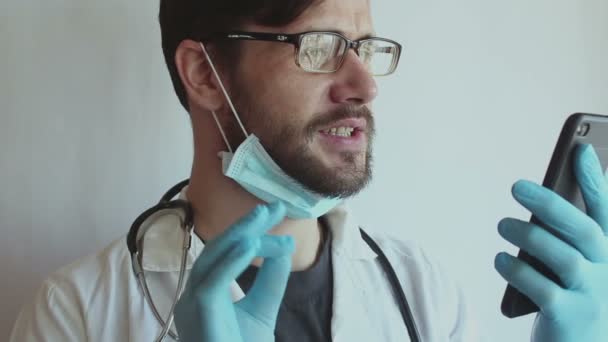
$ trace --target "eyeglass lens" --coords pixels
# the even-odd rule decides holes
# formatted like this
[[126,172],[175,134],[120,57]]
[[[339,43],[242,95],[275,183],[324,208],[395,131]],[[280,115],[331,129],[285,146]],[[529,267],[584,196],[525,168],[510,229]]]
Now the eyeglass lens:
[[[339,68],[346,51],[347,41],[340,36],[329,33],[311,33],[302,37],[298,57],[299,64],[304,70],[312,72],[331,72],[335,71]],[[370,73],[377,76],[386,75],[393,72],[398,58],[398,47],[393,43],[377,39],[373,39],[362,42],[358,50],[360,60],[366,65]]]

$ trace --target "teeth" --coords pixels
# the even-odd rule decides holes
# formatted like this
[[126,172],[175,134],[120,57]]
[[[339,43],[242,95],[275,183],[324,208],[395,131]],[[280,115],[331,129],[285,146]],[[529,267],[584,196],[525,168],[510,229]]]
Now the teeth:
[[337,128],[332,128],[324,131],[324,133],[336,136],[345,137],[350,137],[354,131],[355,129],[351,127],[335,127]]

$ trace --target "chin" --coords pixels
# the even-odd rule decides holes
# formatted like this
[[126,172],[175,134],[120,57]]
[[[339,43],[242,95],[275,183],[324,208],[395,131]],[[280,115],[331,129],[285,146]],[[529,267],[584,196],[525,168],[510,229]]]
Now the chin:
[[326,183],[326,194],[332,194],[332,197],[341,197],[346,198],[351,197],[357,194],[367,187],[372,177],[371,169],[367,168],[365,162],[364,162],[357,165],[343,166],[331,168],[326,172],[327,179],[332,181]]

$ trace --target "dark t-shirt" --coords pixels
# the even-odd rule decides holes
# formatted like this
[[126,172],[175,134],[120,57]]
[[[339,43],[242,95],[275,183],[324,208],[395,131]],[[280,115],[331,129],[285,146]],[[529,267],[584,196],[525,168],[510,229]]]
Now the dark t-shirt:
[[[285,294],[279,311],[275,333],[275,342],[331,341],[331,326],[333,291],[333,274],[331,258],[331,235],[328,229],[322,229],[324,237],[316,263],[310,268],[304,271],[291,273],[288,282]],[[253,284],[258,268],[251,266],[236,280],[246,294]]]

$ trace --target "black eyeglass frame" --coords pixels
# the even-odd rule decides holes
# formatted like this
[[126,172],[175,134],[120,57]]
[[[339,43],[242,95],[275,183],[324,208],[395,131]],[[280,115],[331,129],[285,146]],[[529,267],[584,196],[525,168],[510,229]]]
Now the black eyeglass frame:
[[[395,41],[389,39],[378,37],[370,37],[358,40],[351,40],[339,33],[328,31],[310,31],[292,34],[258,32],[238,31],[232,31],[228,32],[222,32],[214,33],[200,40],[203,42],[207,41],[228,40],[265,41],[272,42],[287,43],[295,46],[295,62],[297,66],[308,72],[317,73],[333,73],[340,69],[346,57],[348,49],[353,49],[359,57],[359,48],[365,43],[371,41],[381,41],[387,43],[394,44],[397,51],[394,55],[389,71],[383,74],[374,74],[374,76],[386,76],[394,73],[399,63],[402,50],[402,45]],[[310,70],[302,66],[299,61],[300,48],[305,37],[313,34],[323,34],[332,35],[343,39],[346,43],[345,52],[342,54],[341,59],[334,70]]]

